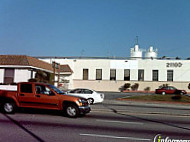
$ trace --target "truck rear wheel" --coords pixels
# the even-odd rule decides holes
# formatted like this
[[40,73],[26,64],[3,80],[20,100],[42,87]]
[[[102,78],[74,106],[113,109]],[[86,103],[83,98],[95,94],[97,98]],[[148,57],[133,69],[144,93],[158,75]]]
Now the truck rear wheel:
[[65,107],[65,111],[68,117],[74,118],[78,116],[79,114],[79,110],[77,106],[73,104],[69,104]]
[[15,103],[10,101],[11,102],[7,102],[3,103],[2,107],[3,111],[4,112],[10,114],[16,113],[15,112],[16,108],[16,104]]

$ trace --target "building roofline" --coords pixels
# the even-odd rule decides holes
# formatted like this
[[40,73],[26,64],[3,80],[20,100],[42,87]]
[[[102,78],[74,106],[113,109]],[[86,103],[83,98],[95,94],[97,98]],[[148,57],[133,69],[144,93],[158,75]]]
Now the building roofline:
[[170,57],[165,56],[156,58],[147,57],[149,58],[145,57],[140,58],[138,57],[99,57],[91,56],[93,57],[87,56],[67,56],[63,57],[59,56],[35,56],[35,58],[46,59],[46,58],[57,59],[106,59],[110,60],[108,59],[113,60],[128,60],[141,59],[145,59],[160,60],[190,60],[190,57],[188,58]]

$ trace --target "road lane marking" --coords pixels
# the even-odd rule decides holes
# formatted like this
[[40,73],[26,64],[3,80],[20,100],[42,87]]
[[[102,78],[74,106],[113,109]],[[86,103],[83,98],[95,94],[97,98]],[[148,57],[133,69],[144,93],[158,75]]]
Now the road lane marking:
[[129,124],[133,124],[140,125],[144,125],[144,123],[135,122],[131,122],[121,121],[117,121],[103,120],[98,119],[95,121],[101,122],[112,123],[116,123]]
[[151,141],[151,139],[138,138],[130,137],[126,137],[116,136],[106,135],[92,134],[80,134],[80,136],[84,136],[95,137],[106,138],[119,139],[124,139],[138,141]]

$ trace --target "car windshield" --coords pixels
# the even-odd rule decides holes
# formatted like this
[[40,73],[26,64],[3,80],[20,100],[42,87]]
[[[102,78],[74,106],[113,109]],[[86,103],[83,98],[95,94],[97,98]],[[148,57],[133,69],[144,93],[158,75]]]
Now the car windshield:
[[170,90],[176,90],[176,88],[172,86],[171,85]]
[[61,94],[66,94],[60,90],[53,85],[49,85],[49,87],[53,89],[56,93]]

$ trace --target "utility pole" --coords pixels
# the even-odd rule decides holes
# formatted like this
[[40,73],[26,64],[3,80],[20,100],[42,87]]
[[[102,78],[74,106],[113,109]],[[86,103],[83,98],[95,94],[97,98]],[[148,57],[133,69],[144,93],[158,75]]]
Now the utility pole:
[[59,63],[58,64],[58,83],[57,87],[59,87],[59,82],[60,84],[59,80],[60,82],[60,67],[61,67]]
[[60,64],[55,62],[55,61],[52,62],[53,72],[53,82],[55,86],[55,84],[56,80],[55,82],[56,70],[58,74],[58,81],[56,82],[58,82],[57,86],[59,86],[60,74]]
[[53,84],[55,84],[55,61],[52,62],[53,72]]

